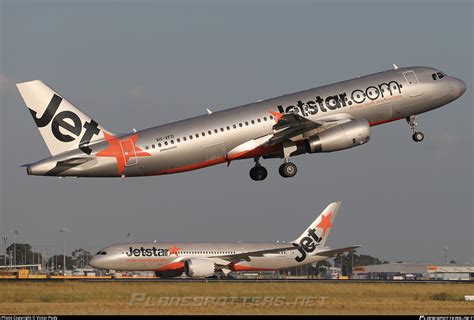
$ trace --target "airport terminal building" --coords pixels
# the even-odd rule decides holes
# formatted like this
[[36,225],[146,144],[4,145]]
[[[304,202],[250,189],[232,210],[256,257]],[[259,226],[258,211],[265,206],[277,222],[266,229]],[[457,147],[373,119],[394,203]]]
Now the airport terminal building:
[[384,264],[364,266],[358,266],[353,268],[353,279],[395,280],[418,280],[422,279],[437,280],[474,280],[474,266],[466,265],[467,266],[457,265],[435,265],[419,264],[397,263],[395,264]]

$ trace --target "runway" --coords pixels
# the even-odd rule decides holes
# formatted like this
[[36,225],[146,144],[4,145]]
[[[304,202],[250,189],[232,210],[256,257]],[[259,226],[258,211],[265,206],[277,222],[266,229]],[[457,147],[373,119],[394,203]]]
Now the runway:
[[322,283],[338,285],[339,284],[424,284],[474,284],[474,281],[460,280],[383,280],[369,279],[371,280],[357,279],[342,280],[332,279],[304,279],[300,278],[294,279],[225,279],[185,278],[174,278],[170,279],[154,278],[92,278],[88,277],[74,278],[68,277],[66,278],[27,279],[10,278],[8,279],[0,279],[0,282],[32,282],[37,283],[41,282],[45,283],[52,282],[65,282],[106,283],[154,283],[152,282],[160,283],[214,283],[219,282],[224,283]]

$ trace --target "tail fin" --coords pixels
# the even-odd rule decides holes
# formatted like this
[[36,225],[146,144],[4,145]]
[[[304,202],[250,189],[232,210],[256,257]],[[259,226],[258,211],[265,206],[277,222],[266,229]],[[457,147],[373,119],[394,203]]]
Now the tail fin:
[[92,151],[88,146],[90,143],[104,138],[104,129],[96,122],[87,115],[78,109],[41,81],[36,80],[17,84],[17,87],[37,126],[51,154],[55,155],[72,149],[79,148],[88,155]]
[[333,223],[342,202],[335,202],[328,205],[324,211],[310,224],[303,234],[292,242],[304,246],[319,245],[324,246],[331,229],[333,227]]

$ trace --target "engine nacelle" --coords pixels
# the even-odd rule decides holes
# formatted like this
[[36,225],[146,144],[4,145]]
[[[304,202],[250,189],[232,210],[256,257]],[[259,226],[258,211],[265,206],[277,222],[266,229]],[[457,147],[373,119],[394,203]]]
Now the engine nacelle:
[[181,269],[171,270],[159,271],[155,271],[155,275],[156,277],[165,278],[172,278],[181,276],[183,272],[183,271],[182,267]]
[[355,119],[350,121],[333,127],[310,137],[305,140],[305,145],[308,153],[330,152],[342,150],[354,147],[365,143],[370,140],[370,125],[366,119]]
[[209,259],[190,259],[185,262],[184,267],[184,271],[187,276],[192,277],[205,277],[214,275],[215,270],[215,266],[214,261],[213,261]]

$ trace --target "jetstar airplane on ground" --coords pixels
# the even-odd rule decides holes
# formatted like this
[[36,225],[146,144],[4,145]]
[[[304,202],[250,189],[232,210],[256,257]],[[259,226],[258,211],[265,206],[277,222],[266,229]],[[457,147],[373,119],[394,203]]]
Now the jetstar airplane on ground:
[[416,130],[415,116],[442,106],[460,97],[467,88],[462,80],[448,76],[434,68],[422,67],[397,68],[394,64],[394,69],[325,86],[285,95],[218,112],[208,110],[208,114],[156,127],[124,134],[114,134],[105,129],[39,80],[16,84],[51,153],[51,157],[26,166],[29,175],[92,177],[149,176],[183,172],[241,159],[253,158],[256,164],[250,171],[250,177],[254,180],[265,180],[268,171],[258,162],[260,158],[284,158],[279,170],[282,177],[293,177],[298,169],[290,160],[290,156],[308,153],[331,152],[350,148],[369,142],[371,126],[406,118],[413,133],[413,141],[423,141],[424,135]]
[[190,277],[207,277],[216,274],[226,275],[232,271],[252,271],[275,270],[313,263],[330,258],[347,251],[354,250],[360,246],[353,246],[336,249],[330,249],[324,245],[331,229],[340,206],[342,202],[336,202],[330,204],[298,238],[290,243],[129,243],[110,246],[99,251],[90,261],[90,265],[96,268],[103,269],[127,271],[155,271],[156,276],[163,277],[179,277],[183,272]]

